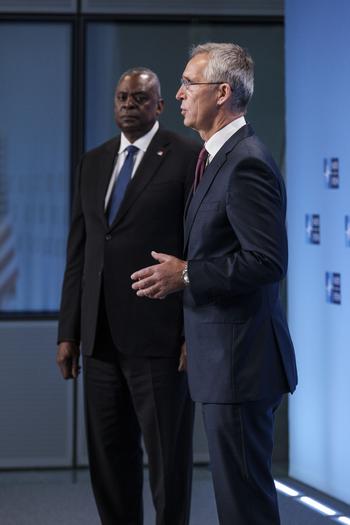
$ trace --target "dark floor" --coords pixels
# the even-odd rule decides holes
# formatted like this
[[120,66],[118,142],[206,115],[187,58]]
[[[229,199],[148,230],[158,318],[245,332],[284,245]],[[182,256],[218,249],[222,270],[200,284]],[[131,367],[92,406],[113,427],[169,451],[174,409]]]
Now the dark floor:
[[[90,487],[88,473],[85,469],[74,474],[70,471],[14,472],[0,472],[0,525],[96,525],[100,524],[96,511]],[[213,492],[209,470],[205,467],[195,468],[194,477],[191,525],[218,525]],[[334,525],[335,521],[308,508],[294,498],[279,495],[282,525]],[[306,495],[314,497],[350,517],[350,508],[340,503],[323,496],[308,488],[290,480],[282,479],[282,481],[298,489]],[[154,516],[148,484],[146,479],[144,492],[145,506],[145,525],[154,525]],[[147,470],[144,477],[147,478]]]

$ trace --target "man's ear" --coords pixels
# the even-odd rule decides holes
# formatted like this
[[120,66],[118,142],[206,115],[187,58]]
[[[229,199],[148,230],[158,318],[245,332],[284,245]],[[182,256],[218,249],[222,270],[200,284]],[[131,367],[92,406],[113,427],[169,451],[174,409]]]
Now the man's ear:
[[228,83],[221,83],[219,87],[219,93],[217,103],[220,107],[221,106],[226,103],[229,98],[231,97],[232,93],[232,89]]
[[164,100],[161,98],[158,99],[157,108],[157,116],[161,114],[164,108]]

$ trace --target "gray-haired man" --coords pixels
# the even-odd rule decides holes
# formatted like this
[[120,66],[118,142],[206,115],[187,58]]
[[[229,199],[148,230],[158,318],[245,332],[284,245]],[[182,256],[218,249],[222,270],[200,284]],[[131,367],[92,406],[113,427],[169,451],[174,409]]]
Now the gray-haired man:
[[195,48],[183,74],[182,84],[177,93],[185,125],[196,129],[205,143],[197,168],[193,195],[186,208],[184,260],[162,253],[153,252],[153,257],[160,263],[133,273],[134,287],[140,297],[163,298],[177,290],[184,289],[184,313],[190,389],[193,399],[202,404],[220,525],[276,525],[280,523],[276,491],[270,469],[273,444],[273,428],[274,414],[284,393],[295,389],[297,378],[293,346],[279,298],[279,284],[287,270],[287,240],[285,226],[286,197],[284,183],[275,162],[244,117],[253,89],[253,62],[249,54],[238,45],[209,43]]

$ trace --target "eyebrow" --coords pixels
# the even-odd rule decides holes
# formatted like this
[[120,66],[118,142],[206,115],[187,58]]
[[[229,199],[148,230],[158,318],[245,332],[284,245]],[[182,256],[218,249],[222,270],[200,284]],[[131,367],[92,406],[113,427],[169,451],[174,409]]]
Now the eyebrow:
[[148,94],[148,91],[137,91],[131,92],[124,90],[117,90],[116,93],[121,93],[119,94],[126,93],[130,93],[132,95],[144,94]]
[[187,76],[184,76],[183,74],[182,79],[183,79],[189,82],[201,82],[201,80],[197,80],[194,78],[192,78],[192,79]]

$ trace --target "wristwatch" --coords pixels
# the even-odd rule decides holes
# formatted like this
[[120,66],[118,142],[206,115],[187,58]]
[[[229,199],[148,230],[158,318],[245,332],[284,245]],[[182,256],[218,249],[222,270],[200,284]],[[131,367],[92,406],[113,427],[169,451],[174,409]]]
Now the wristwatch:
[[185,286],[189,286],[190,282],[188,274],[188,268],[187,263],[186,265],[182,271],[182,279]]

